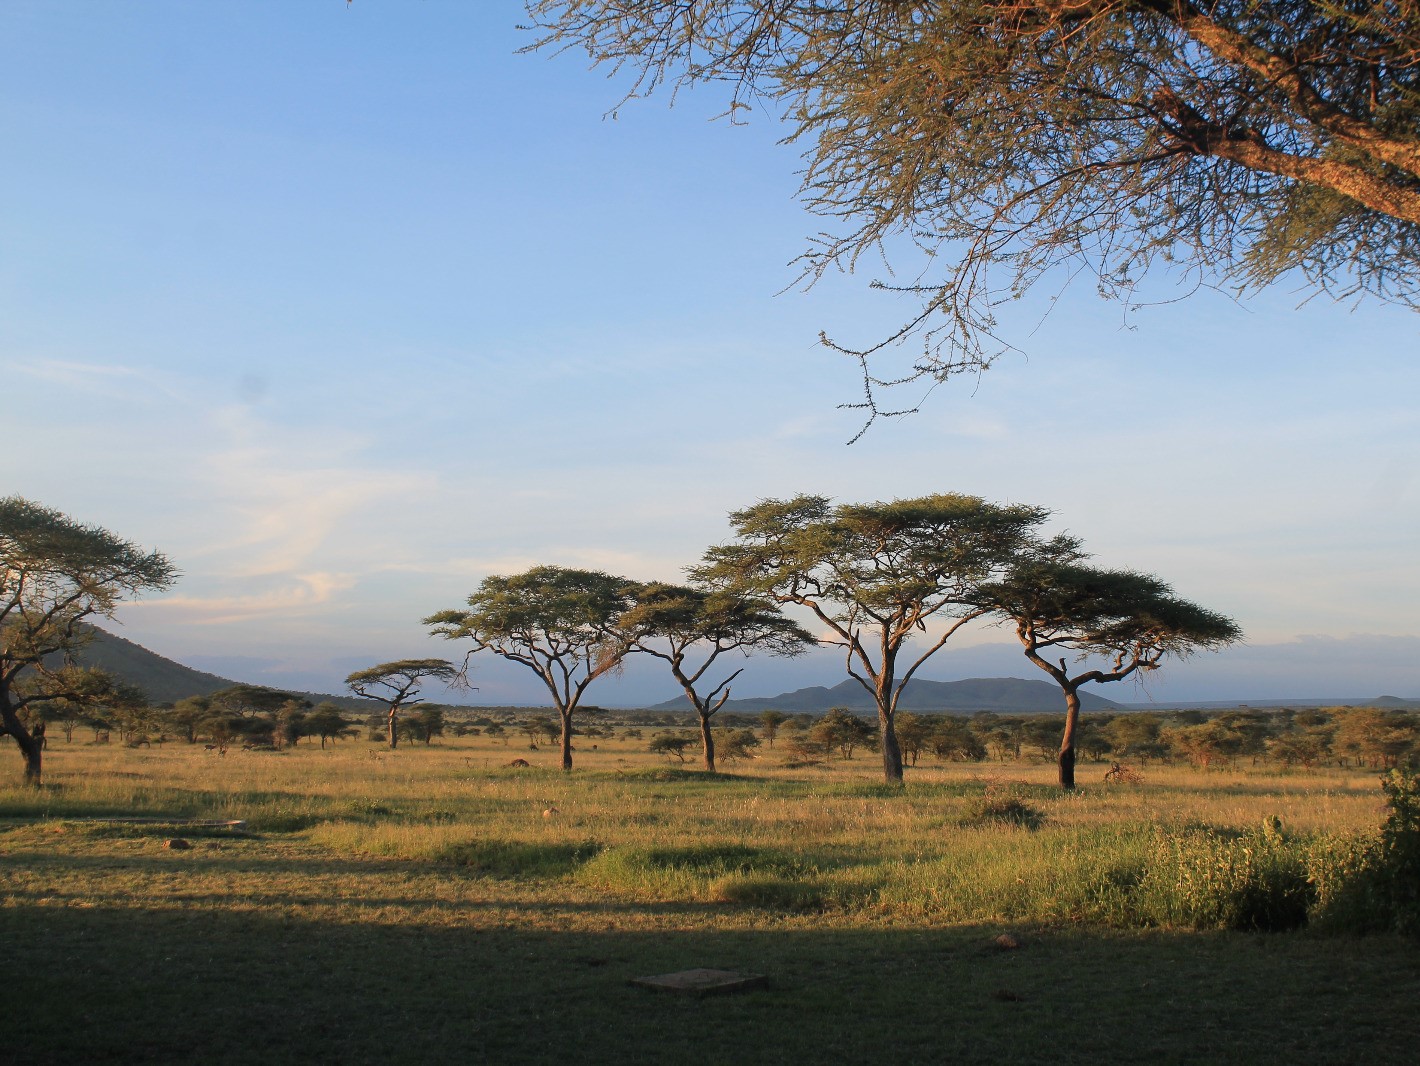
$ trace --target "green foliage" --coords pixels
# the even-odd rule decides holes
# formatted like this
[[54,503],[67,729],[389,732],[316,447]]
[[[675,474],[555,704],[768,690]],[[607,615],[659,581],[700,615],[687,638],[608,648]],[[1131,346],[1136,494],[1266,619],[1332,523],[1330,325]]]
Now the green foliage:
[[[818,642],[843,648],[853,675],[872,695],[882,728],[885,779],[902,780],[901,758],[892,722],[900,696],[913,675],[965,622],[986,612],[970,595],[976,585],[1003,574],[1034,542],[1035,531],[1049,515],[1043,508],[993,504],[968,494],[943,494],[864,504],[833,504],[827,497],[804,494],[787,500],[768,499],[730,515],[736,536],[732,543],[710,548],[692,575],[704,584],[807,609],[827,628]],[[942,630],[898,659],[931,623]],[[817,738],[824,749],[842,747],[834,738]]]
[[722,761],[729,762],[755,758],[755,750],[760,747],[761,741],[751,729],[741,728],[724,730],[719,735],[716,742],[718,756]]
[[1236,835],[1206,830],[1185,830],[1160,834],[1147,861],[1147,868],[1139,883],[1136,904],[1141,918],[1163,925],[1276,932],[1305,926],[1315,895],[1304,850],[1265,830]]
[[662,733],[652,738],[647,750],[655,754],[660,754],[675,758],[679,764],[684,764],[687,750],[691,749],[700,741],[697,736],[690,734],[678,734]]
[[838,753],[842,759],[851,760],[857,747],[874,742],[877,736],[877,728],[873,723],[855,715],[847,708],[837,707],[831,709],[809,729],[808,735],[810,742],[825,751]]
[[1351,840],[1334,854],[1324,855],[1320,881],[1324,892],[1322,914],[1325,925],[1351,931],[1391,931],[1420,936],[1420,777],[1399,769],[1390,771],[1381,781],[1389,814],[1375,838]]
[[474,653],[486,651],[533,671],[545,685],[564,724],[563,770],[571,771],[571,719],[590,683],[618,668],[630,648],[616,621],[631,607],[637,583],[607,573],[540,565],[513,576],[491,575],[467,598],[468,610],[445,610],[423,619],[435,635],[472,641]]
[[24,755],[27,781],[39,786],[43,751],[20,714],[28,704],[64,700],[92,705],[113,696],[117,687],[100,672],[78,668],[69,659],[93,634],[90,619],[111,617],[122,599],[172,586],[178,571],[162,553],[144,550],[99,527],[78,523],[62,513],[17,496],[0,497],[0,732],[14,737]]

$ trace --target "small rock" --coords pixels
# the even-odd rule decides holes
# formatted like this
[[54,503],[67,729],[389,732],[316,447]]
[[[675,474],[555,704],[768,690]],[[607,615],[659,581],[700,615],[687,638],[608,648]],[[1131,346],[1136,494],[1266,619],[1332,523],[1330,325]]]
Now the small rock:
[[768,983],[765,975],[744,973],[705,968],[696,968],[690,970],[632,979],[631,984],[666,992],[696,996],[735,992],[762,987]]
[[170,850],[188,850],[191,846],[187,840],[181,838],[171,838],[164,841],[163,847]]

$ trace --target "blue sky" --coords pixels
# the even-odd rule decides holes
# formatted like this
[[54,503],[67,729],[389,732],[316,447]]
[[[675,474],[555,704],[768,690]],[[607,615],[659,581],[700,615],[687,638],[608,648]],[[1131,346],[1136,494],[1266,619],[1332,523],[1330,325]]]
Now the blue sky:
[[[173,658],[248,681],[329,690],[350,670],[397,657],[455,652],[425,636],[419,618],[460,602],[483,576],[545,562],[671,579],[728,531],[725,513],[761,498],[810,491],[856,501],[954,491],[1047,506],[1106,563],[1155,571],[1193,599],[1237,617],[1250,643],[1103,694],[1132,701],[1420,693],[1420,567],[1412,556],[1420,517],[1420,316],[1378,304],[1341,305],[1282,286],[1240,304],[1212,291],[1130,314],[1075,286],[1042,322],[1043,298],[1025,300],[1004,325],[1027,355],[1005,358],[984,377],[939,386],[918,416],[879,425],[855,445],[856,367],[815,343],[820,328],[848,342],[875,340],[911,308],[869,288],[876,263],[802,291],[790,262],[821,225],[796,202],[798,156],[769,114],[738,127],[712,120],[724,103],[705,92],[632,103],[605,117],[625,89],[575,56],[520,56],[519,3],[95,4],[12,0],[0,10],[0,362],[6,434],[0,485],[168,552],[186,575],[174,593],[123,609],[123,634]],[[999,631],[974,631],[926,676],[1033,675]],[[786,663],[755,659],[735,687],[745,697],[841,679],[836,655]],[[611,704],[668,699],[676,690],[650,666],[635,666],[592,697]],[[480,700],[528,703],[540,694],[521,673],[491,665],[479,669]],[[1164,277],[1150,295],[1176,295]]]

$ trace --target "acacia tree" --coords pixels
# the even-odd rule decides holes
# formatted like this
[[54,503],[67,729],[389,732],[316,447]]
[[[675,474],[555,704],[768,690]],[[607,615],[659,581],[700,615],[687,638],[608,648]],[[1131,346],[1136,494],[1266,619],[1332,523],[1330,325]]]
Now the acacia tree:
[[635,583],[602,572],[540,565],[515,576],[488,576],[468,598],[468,610],[444,610],[423,620],[435,634],[451,639],[469,639],[475,644],[469,656],[486,651],[532,670],[547,688],[560,717],[562,770],[572,770],[573,717],[589,684],[619,667],[629,648],[615,624],[630,606]]
[[[1080,711],[1079,688],[1085,684],[1113,682],[1158,669],[1167,657],[1183,658],[1200,649],[1215,650],[1242,638],[1241,630],[1231,619],[1177,597],[1169,586],[1154,576],[1123,570],[1105,570],[1070,561],[1062,562],[1036,559],[977,589],[976,602],[1012,623],[1028,659],[1054,679],[1066,697],[1066,716],[1058,756],[1059,782],[1062,789],[1074,789],[1075,747]],[[1082,668],[1072,674],[1069,657],[1079,660],[1102,656],[1108,665]]]
[[783,656],[796,656],[815,643],[813,636],[783,614],[776,603],[763,597],[730,590],[710,590],[652,582],[634,590],[634,603],[616,622],[630,649],[664,660],[698,715],[705,771],[716,772],[716,755],[711,720],[729,698],[731,683],[744,671],[741,666],[702,693],[702,682],[709,684],[709,671],[723,655],[736,650],[747,656],[753,649]]
[[324,701],[319,704],[306,716],[305,725],[310,735],[319,737],[322,750],[326,749],[326,740],[334,741],[358,731],[352,729],[353,722],[345,717],[338,705],[330,701]]
[[926,331],[917,377],[983,368],[1004,348],[995,337],[994,305],[1021,292],[1055,267],[1089,276],[1105,292],[1126,298],[1140,275],[1158,260],[1204,281],[1250,289],[1296,269],[1321,290],[1343,295],[1363,290],[1416,307],[1420,292],[1420,1],[1320,3],[1289,0],[685,0],[527,0],[538,47],[584,49],[593,62],[631,73],[630,96],[711,81],[730,84],[732,119],[766,106],[790,122],[790,140],[806,145],[802,196],[810,210],[833,220],[839,231],[817,237],[802,260],[811,278],[904,236],[947,267],[945,278],[909,288],[922,297],[922,310],[883,344],[851,352],[866,360],[890,342]]
[[357,695],[385,704],[388,745],[392,750],[398,747],[398,716],[402,708],[423,702],[417,695],[424,681],[431,678],[448,682],[458,677],[458,671],[450,662],[440,659],[414,659],[388,662],[347,675],[345,683]]
[[95,618],[111,618],[122,599],[170,587],[178,575],[172,563],[158,551],[146,551],[100,527],[82,524],[57,511],[17,496],[0,498],[0,728],[15,739],[25,761],[25,782],[36,787],[42,783],[42,747],[21,715],[30,704],[59,699],[90,701],[99,698],[92,685],[93,673],[74,668],[73,657],[93,633],[84,623]]
[[774,709],[766,709],[757,716],[761,724],[761,730],[771,749],[772,749],[780,727],[789,718],[784,713]]
[[[805,495],[787,501],[767,500],[729,516],[738,534],[735,543],[711,548],[693,576],[715,587],[729,588],[806,608],[828,629],[818,642],[843,648],[847,672],[872,696],[877,710],[885,781],[902,782],[902,755],[893,725],[900,694],[917,670],[968,622],[988,610],[969,599],[978,584],[1002,572],[1035,544],[1032,534],[1049,513],[1037,507],[992,504],[968,495],[942,494],[925,497],[861,505],[832,505],[826,497]],[[898,661],[911,639],[924,638],[903,670]],[[930,633],[929,623],[942,626],[941,633]]]
[[219,745],[223,746],[235,736],[245,737],[247,743],[270,743],[278,746],[287,739],[285,726],[293,714],[302,714],[311,706],[310,701],[291,693],[263,686],[239,683],[213,693],[208,698],[208,715],[197,724],[199,729],[207,731]]

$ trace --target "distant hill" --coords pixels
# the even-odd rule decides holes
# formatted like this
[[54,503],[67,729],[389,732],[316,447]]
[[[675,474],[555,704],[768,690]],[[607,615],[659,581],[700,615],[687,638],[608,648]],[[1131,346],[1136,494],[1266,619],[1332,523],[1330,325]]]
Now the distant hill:
[[[1010,678],[976,678],[950,682],[919,680],[908,683],[898,704],[899,710],[1018,713],[1063,713],[1064,697],[1060,690],[1049,682]],[[833,707],[846,707],[857,712],[874,710],[872,698],[855,680],[848,679],[831,688],[817,686],[800,689],[774,697],[731,700],[723,707],[727,711],[745,713],[771,708],[791,712],[821,713]],[[1082,709],[1086,711],[1119,711],[1122,705],[1091,693],[1080,692]],[[688,701],[682,697],[657,705],[654,710],[686,710]]]
[[[138,686],[152,703],[171,703],[190,696],[204,696],[235,685],[237,681],[190,668],[155,653],[138,644],[96,627],[90,627],[93,636],[77,657],[80,665],[101,669],[131,684]],[[294,692],[292,694],[318,702],[329,700],[347,710],[366,711],[379,705],[349,696]]]
[[96,627],[89,627],[92,637],[76,657],[80,665],[101,669],[139,688],[155,703],[170,703],[186,697],[207,695],[238,683],[232,680],[190,668],[152,652],[140,645]]

